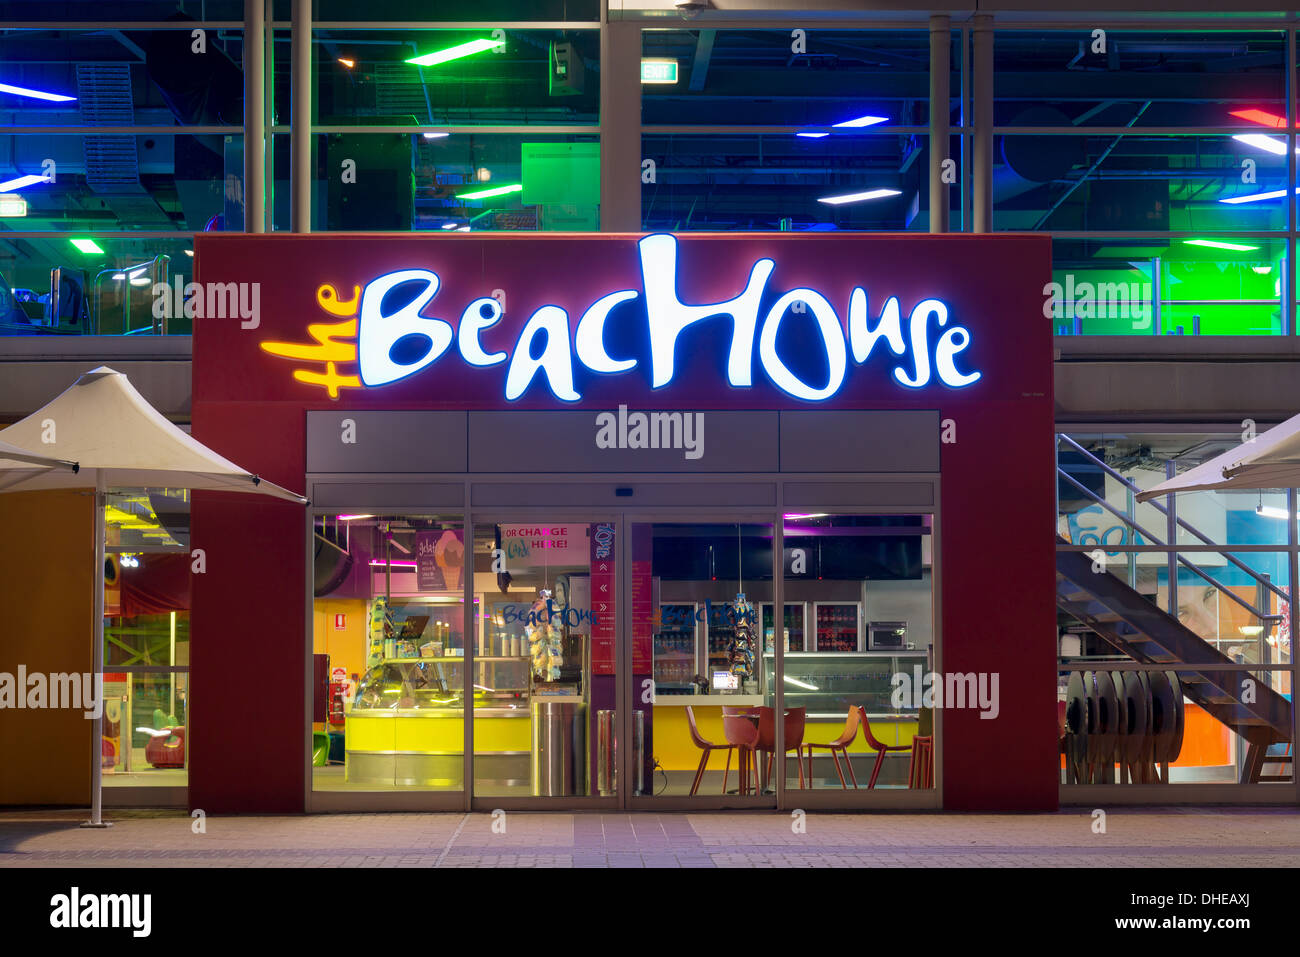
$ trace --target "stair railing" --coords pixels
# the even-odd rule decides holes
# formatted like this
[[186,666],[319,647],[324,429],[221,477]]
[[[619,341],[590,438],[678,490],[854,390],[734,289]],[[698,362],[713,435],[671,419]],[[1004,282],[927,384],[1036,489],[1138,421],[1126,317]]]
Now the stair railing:
[[[1090,500],[1113,514],[1127,526],[1158,546],[1176,548],[1176,544],[1166,543],[1137,522],[1136,518],[1125,513],[1089,489],[1058,465],[1058,474]],[[1178,563],[1191,571],[1256,618],[1270,626],[1282,617],[1262,610],[1217,581],[1200,567],[1183,556],[1175,553]],[[1208,545],[1215,546],[1215,551],[1236,567],[1243,571],[1259,585],[1273,592],[1282,602],[1290,603],[1289,595],[1229,553],[1181,518],[1176,518],[1177,524]],[[1066,435],[1058,434],[1058,440],[1063,441],[1131,491],[1141,491],[1136,485]],[[1151,504],[1164,514],[1169,514],[1165,507],[1152,500]]]

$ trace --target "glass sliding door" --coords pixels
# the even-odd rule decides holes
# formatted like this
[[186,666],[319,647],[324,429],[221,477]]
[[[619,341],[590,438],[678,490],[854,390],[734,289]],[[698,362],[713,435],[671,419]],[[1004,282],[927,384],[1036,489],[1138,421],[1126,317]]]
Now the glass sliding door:
[[762,669],[764,639],[761,611],[773,602],[773,524],[758,522],[633,522],[629,523],[630,656],[632,701],[629,796],[772,804],[775,784],[767,765],[774,748],[771,678]]

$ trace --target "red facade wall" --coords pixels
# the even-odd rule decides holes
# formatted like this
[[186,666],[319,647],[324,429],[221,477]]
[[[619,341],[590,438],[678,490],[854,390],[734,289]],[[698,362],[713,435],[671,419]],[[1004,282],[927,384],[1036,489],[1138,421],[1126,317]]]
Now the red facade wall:
[[[1059,779],[1055,729],[1054,481],[1051,326],[1041,313],[1043,285],[1050,279],[1050,239],[1042,236],[742,235],[680,237],[678,292],[683,302],[717,302],[738,295],[756,258],[771,256],[777,264],[768,288],[778,292],[806,285],[827,295],[844,323],[852,287],[865,287],[873,326],[885,296],[899,296],[905,330],[911,305],[929,296],[943,299],[974,340],[960,362],[983,373],[982,380],[958,391],[934,382],[926,389],[904,390],[870,362],[851,369],[844,387],[824,408],[935,409],[956,424],[956,443],[942,445],[940,556],[944,671],[999,672],[1000,716],[986,721],[974,710],[944,712],[942,748],[945,808],[965,810],[1055,809]],[[197,238],[196,257],[200,282],[260,282],[260,315],[255,329],[229,319],[195,319],[193,435],[222,454],[288,488],[302,490],[305,480],[305,412],[312,408],[616,408],[809,408],[765,383],[755,361],[755,387],[731,390],[719,370],[726,343],[717,336],[679,350],[674,385],[655,392],[642,375],[608,376],[585,384],[581,402],[563,405],[536,386],[514,403],[503,402],[504,368],[470,369],[451,351],[423,372],[379,389],[343,389],[333,402],[321,388],[292,379],[291,369],[324,366],[270,355],[260,345],[268,341],[314,344],[307,325],[341,321],[321,310],[315,294],[327,282],[346,300],[356,287],[398,267],[434,269],[444,284],[423,314],[456,323],[466,303],[505,289],[508,318],[482,335],[484,348],[509,350],[532,310],[549,303],[567,309],[571,333],[583,311],[600,295],[640,285],[634,236],[553,234],[543,237],[258,237],[206,235]],[[190,805],[213,812],[302,811],[307,777],[305,516],[296,506],[215,493],[195,493],[192,547],[206,549],[208,572],[195,578],[192,617]]]

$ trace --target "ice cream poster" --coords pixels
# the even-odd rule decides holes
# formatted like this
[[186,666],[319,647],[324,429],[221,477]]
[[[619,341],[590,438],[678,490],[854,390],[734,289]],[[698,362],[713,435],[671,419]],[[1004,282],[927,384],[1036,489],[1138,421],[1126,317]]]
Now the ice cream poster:
[[440,531],[419,531],[416,536],[416,560],[417,588],[421,591],[435,591],[456,590],[461,588],[464,559],[464,545],[460,530],[447,529]]

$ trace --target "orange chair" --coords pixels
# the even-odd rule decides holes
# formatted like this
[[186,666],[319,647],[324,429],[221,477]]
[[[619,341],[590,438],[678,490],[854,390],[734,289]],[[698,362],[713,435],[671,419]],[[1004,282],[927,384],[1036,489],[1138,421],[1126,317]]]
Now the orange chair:
[[722,717],[725,739],[729,744],[738,748],[738,766],[740,778],[740,794],[748,794],[749,787],[748,783],[751,761],[756,785],[758,780],[758,763],[756,746],[758,742],[759,731],[751,713],[734,711],[724,707]]
[[834,762],[843,789],[848,790],[840,763],[838,754],[842,753],[849,770],[850,776],[857,790],[858,785],[849,754],[848,749],[857,736],[861,720],[858,707],[854,706],[848,709],[845,726],[840,735],[829,743],[806,743],[808,758],[808,772],[810,787],[812,782],[813,748],[829,750]]
[[877,757],[867,789],[874,789],[879,774],[882,768],[887,752],[895,752],[908,751],[912,749],[912,745],[886,745],[876,739],[872,732],[870,724],[864,708],[858,706],[864,738],[868,746],[877,753]]
[[691,797],[696,794],[702,781],[710,755],[713,750],[723,750],[727,751],[727,757],[722,793],[726,793],[731,757],[731,753],[737,745],[731,744],[716,744],[704,738],[699,732],[692,706],[686,706],[685,710],[688,722],[689,733],[695,746],[701,749],[703,753],[690,792]]
[[934,784],[933,775],[933,735],[916,735],[913,739],[911,760],[909,764],[908,784],[909,788],[933,788]]
[[[784,720],[784,745],[787,752],[794,750],[798,767],[798,781],[801,789],[805,788],[803,765],[801,755],[803,738],[806,721],[806,707],[785,709]],[[770,780],[774,760],[775,742],[775,709],[770,707],[759,707],[758,738],[756,749],[767,754],[766,776]]]

